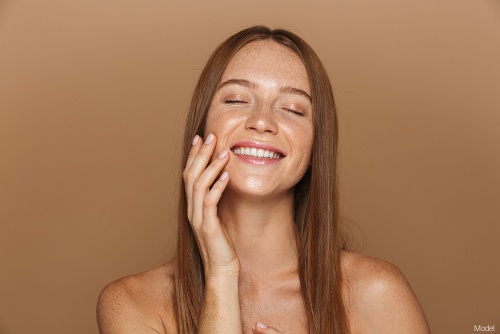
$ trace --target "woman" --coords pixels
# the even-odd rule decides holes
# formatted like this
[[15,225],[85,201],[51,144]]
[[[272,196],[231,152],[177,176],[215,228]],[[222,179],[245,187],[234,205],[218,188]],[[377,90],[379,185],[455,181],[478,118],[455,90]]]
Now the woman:
[[202,73],[194,93],[186,125],[182,166],[184,183],[181,187],[177,253],[175,259],[160,268],[113,282],[102,291],[98,304],[98,320],[101,333],[294,333],[430,333],[422,309],[404,277],[396,267],[383,261],[345,250],[339,233],[336,168],[337,123],[332,91],[327,74],[315,53],[302,39],[287,31],[257,26],[242,31],[230,37],[215,50]]

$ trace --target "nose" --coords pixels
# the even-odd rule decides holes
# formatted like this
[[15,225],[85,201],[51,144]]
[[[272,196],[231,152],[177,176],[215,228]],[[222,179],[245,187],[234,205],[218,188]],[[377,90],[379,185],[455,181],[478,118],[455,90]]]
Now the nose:
[[255,108],[248,117],[245,123],[245,128],[250,130],[254,130],[260,133],[265,133],[267,132],[273,134],[277,133],[278,129],[278,125],[276,122],[275,116],[271,108],[263,108],[259,109]]

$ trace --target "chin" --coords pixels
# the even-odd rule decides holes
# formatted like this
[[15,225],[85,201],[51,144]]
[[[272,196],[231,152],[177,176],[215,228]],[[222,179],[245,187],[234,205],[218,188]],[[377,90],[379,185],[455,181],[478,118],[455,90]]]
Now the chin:
[[233,191],[240,193],[245,193],[251,195],[263,195],[267,193],[270,189],[265,189],[270,185],[259,178],[251,177],[247,177],[243,180],[240,179],[240,177],[234,177],[230,179],[228,187]]
[[238,197],[255,198],[266,198],[273,197],[282,192],[283,194],[288,193],[289,188],[283,189],[272,183],[269,179],[265,178],[250,177],[243,178],[239,177],[234,177],[230,179],[228,186],[231,193],[238,194]]

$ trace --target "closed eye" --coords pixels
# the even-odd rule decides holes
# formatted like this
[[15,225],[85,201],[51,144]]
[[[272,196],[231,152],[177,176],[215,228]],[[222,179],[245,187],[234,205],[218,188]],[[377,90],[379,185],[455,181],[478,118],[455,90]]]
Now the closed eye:
[[224,100],[224,103],[231,104],[242,104],[247,103],[246,101],[238,100]]
[[284,108],[283,109],[294,114],[298,116],[303,116],[303,113],[292,109]]

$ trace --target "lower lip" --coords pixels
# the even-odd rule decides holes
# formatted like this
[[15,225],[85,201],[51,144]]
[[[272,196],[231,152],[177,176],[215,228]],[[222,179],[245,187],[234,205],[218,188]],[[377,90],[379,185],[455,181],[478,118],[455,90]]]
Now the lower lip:
[[260,158],[251,156],[236,154],[233,153],[238,159],[244,162],[256,165],[269,165],[278,163],[282,158]]

